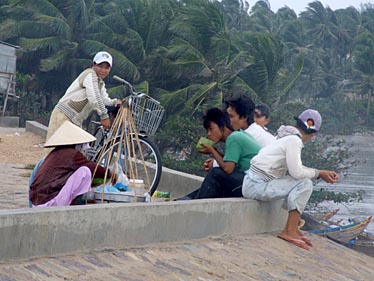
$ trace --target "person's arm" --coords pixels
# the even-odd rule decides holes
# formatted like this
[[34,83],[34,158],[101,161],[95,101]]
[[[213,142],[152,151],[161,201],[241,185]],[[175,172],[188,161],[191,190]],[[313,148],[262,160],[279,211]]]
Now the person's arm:
[[101,120],[109,119],[109,114],[108,116],[107,110],[104,104],[103,98],[100,92],[98,84],[98,79],[99,79],[95,73],[91,73],[86,76],[86,77],[83,82],[83,86],[86,90],[87,98],[90,104],[92,104],[95,109],[100,117]]
[[[80,152],[78,151],[77,150],[73,157],[73,162],[77,169],[80,167],[85,166],[89,168],[91,172],[93,177],[102,178],[106,177],[105,176],[105,173],[107,169],[107,168],[99,165],[96,170],[95,175],[93,174],[95,170],[97,163],[89,160]],[[111,177],[111,173],[109,169],[108,169],[107,178],[109,178]]]
[[103,101],[106,106],[115,106],[123,104],[121,103],[123,102],[119,99],[113,98],[115,99],[110,98],[107,92],[104,81],[102,87],[101,92]]
[[287,137],[286,148],[285,146],[286,154],[286,163],[288,171],[291,176],[296,179],[313,178],[317,178],[319,174],[319,170],[303,166],[301,158],[301,153],[303,146],[301,139],[297,136],[293,135],[294,136]]
[[215,148],[204,143],[200,143],[204,148],[198,151],[201,153],[207,154],[211,154],[213,158],[217,161],[217,162],[221,169],[222,168],[225,173],[230,174],[234,171],[235,165],[235,163],[230,161],[224,161],[222,156],[219,151],[218,152]]

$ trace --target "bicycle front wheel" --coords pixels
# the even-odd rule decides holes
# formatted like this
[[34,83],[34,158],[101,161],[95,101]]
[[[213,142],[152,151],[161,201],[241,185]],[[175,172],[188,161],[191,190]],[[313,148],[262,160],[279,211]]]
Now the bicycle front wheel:
[[[130,138],[131,143],[129,148],[125,144],[120,142],[119,136],[112,145],[107,147],[104,152],[100,164],[104,166],[108,166],[108,157],[111,152],[112,154],[112,159],[117,159],[121,165],[124,173],[128,176],[133,173],[137,179],[143,180],[143,181],[148,189],[151,196],[157,188],[161,178],[162,168],[161,155],[155,143],[147,137],[139,136],[139,144],[135,138],[134,136]],[[117,152],[120,151],[119,157],[117,157]],[[118,149],[119,144],[121,147]],[[133,172],[135,168],[136,172]]]

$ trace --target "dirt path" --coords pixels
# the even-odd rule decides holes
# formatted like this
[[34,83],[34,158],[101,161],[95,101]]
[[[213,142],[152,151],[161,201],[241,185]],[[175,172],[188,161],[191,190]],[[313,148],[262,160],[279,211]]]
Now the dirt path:
[[31,164],[36,164],[43,156],[43,149],[44,139],[36,135],[29,132],[25,132],[25,128],[8,128],[0,127],[0,209],[8,209],[29,208],[27,191],[28,189],[28,183],[31,172],[29,169],[24,169],[25,166]]
[[29,132],[25,132],[25,128],[8,128],[0,127],[0,164],[19,164],[24,165],[31,164],[35,164],[41,159],[43,155],[43,151],[44,139],[41,137]]

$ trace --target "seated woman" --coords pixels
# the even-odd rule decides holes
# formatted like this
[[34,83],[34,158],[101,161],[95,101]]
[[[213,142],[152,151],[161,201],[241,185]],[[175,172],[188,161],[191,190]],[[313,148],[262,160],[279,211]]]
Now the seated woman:
[[[71,205],[74,199],[80,195],[87,193],[91,187],[93,173],[95,172],[95,177],[104,178],[106,170],[106,168],[98,166],[96,170],[96,163],[88,160],[79,150],[82,144],[94,141],[95,137],[67,120],[50,138],[45,145],[45,147],[55,147],[46,157],[36,172],[30,186],[29,195],[33,207],[62,206]],[[107,177],[111,177],[109,169]]]

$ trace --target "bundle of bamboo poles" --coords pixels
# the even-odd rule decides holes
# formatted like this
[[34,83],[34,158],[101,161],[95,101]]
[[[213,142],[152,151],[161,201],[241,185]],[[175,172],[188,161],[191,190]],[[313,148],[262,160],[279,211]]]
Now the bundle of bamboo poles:
[[[138,157],[136,153],[137,149],[139,150],[141,163],[146,174],[146,178],[144,184],[145,190],[150,191],[150,181],[148,172],[141,147],[137,130],[136,125],[132,116],[131,111],[126,101],[118,112],[114,120],[113,121],[105,143],[100,152],[97,159],[97,165],[93,174],[95,175],[96,170],[105,157],[107,164],[104,179],[104,183],[107,182],[109,167],[111,167],[110,174],[111,174],[110,181],[113,186],[116,182],[118,169],[123,169],[117,164],[123,159],[120,159],[121,155],[125,154],[126,175],[130,181],[133,180],[138,179]],[[114,151],[114,145],[119,138],[119,144],[124,144],[117,146],[116,151]],[[101,201],[104,202],[104,188],[102,188],[102,192]],[[137,196],[137,192],[135,192],[135,197]],[[135,188],[137,186],[131,186]]]

